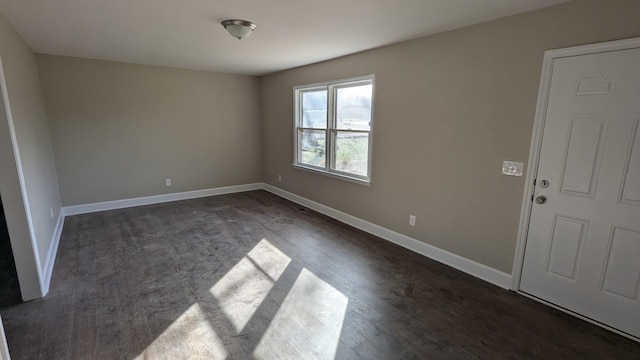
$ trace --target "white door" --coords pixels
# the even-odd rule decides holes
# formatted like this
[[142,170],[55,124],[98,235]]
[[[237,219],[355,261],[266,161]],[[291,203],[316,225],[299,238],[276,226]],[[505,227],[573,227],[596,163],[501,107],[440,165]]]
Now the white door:
[[554,62],[534,195],[541,203],[534,202],[531,212],[520,288],[525,292],[634,336],[640,339],[640,49],[627,50],[560,58]]

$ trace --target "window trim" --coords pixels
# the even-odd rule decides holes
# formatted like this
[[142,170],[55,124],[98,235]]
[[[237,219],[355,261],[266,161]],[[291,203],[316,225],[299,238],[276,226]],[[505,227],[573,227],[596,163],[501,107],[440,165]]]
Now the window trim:
[[[298,169],[360,184],[369,186],[371,184],[372,164],[372,156],[374,125],[375,79],[375,74],[366,75],[336,80],[294,86],[293,89],[293,162],[292,166]],[[371,118],[369,130],[342,130],[337,128],[335,117],[336,110],[334,105],[336,89],[357,85],[359,83],[370,83],[372,87],[371,108]],[[339,131],[359,132],[368,133],[368,145],[367,172],[366,176],[362,176],[330,168],[335,161],[335,139]],[[322,90],[327,89],[327,129],[305,128],[300,126],[301,116],[301,94],[307,91]],[[316,166],[299,162],[299,138],[301,130],[324,130],[326,134],[325,167]]]

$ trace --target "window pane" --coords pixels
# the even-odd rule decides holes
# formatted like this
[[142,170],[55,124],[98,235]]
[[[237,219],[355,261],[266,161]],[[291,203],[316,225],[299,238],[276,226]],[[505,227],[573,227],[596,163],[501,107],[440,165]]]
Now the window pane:
[[363,176],[367,176],[368,162],[369,133],[362,133],[339,131],[336,134],[335,148],[336,146],[335,159],[335,170],[341,171]]
[[336,96],[336,124],[338,129],[347,130],[370,130],[371,114],[372,84],[364,85],[350,87],[338,88]]
[[327,127],[327,90],[322,90],[318,91],[301,92],[302,102],[301,106],[302,116],[302,122],[301,126],[307,128],[319,128],[323,129]]
[[326,132],[319,130],[304,130],[300,129],[298,134],[299,138],[298,142],[299,146],[298,153],[298,161],[299,163],[311,165],[324,168],[326,163]]

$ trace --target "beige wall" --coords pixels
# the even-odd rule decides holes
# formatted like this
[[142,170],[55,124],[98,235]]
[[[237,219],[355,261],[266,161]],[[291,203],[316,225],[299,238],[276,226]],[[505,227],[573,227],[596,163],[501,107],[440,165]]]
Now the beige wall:
[[[45,97],[60,186],[62,201],[65,206],[251,183],[262,181],[262,128],[259,105],[259,79],[255,77],[176,69],[45,55],[37,55],[43,92]],[[165,187],[165,178],[172,178],[172,187]]]
[[[415,40],[264,77],[261,82],[262,104],[263,109],[265,182],[505,272],[511,273],[525,179],[500,175],[502,160],[527,161],[544,50],[636,36],[640,36],[640,1],[617,1],[577,1]],[[372,185],[368,187],[294,169],[292,164],[292,86],[375,73],[376,81]],[[416,228],[408,225],[409,213],[417,216]],[[283,182],[277,182],[278,174],[282,174]]]
[[[52,241],[57,219],[61,208],[45,109],[38,78],[38,72],[34,54],[6,20],[0,15],[0,56],[4,70],[8,100],[9,113],[15,130],[15,144],[18,150],[13,146],[7,114],[0,107],[0,188],[21,288],[23,299],[28,300],[40,297],[46,286],[40,284],[47,266],[53,265],[47,260],[52,249]],[[18,164],[22,166],[24,188],[20,186]],[[52,209],[54,213],[54,218],[49,214]]]
[[[63,205],[74,205],[263,181],[505,272],[511,272],[524,179],[499,175],[502,160],[527,161],[543,52],[547,49],[640,36],[640,1],[604,1],[578,0],[565,4],[263,77],[238,76],[45,55],[36,56],[44,96]],[[372,185],[368,187],[292,169],[292,86],[374,73],[376,77],[376,93]],[[50,208],[58,211],[55,173],[33,55],[4,19],[0,23],[0,54],[4,63],[31,206],[26,210],[31,216],[40,261],[46,258],[53,222],[46,219]],[[6,189],[16,186],[17,174],[9,170],[0,184]],[[11,192],[10,206],[18,209],[21,199]],[[11,160],[3,132],[3,159]],[[417,215],[417,227],[408,226],[408,214]],[[165,187],[164,178],[173,178],[173,187]],[[25,220],[17,229],[28,234]]]

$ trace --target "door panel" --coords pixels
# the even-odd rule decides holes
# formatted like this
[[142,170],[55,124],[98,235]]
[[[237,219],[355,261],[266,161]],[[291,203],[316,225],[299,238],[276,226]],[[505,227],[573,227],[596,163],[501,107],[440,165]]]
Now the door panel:
[[581,249],[584,241],[588,226],[588,220],[571,218],[563,216],[556,215],[553,223],[552,232],[551,244],[547,269],[547,272],[552,273],[570,280],[575,280],[575,278],[581,257]]
[[587,196],[593,198],[598,176],[599,164],[603,147],[605,124],[601,116],[595,115],[590,116],[581,116],[574,119],[570,124],[569,136],[566,144],[565,159],[563,169],[561,176],[561,192],[570,195]]
[[630,142],[628,158],[627,159],[625,169],[625,174],[621,190],[620,202],[631,205],[640,206],[640,124],[640,120],[636,120],[634,124],[634,128],[632,132],[632,137]]
[[[628,50],[561,58],[554,61],[534,197],[543,196],[548,200],[542,204],[534,203],[531,211],[520,290],[640,338],[640,124],[640,49]],[[541,187],[542,180],[548,180],[548,187]]]
[[636,300],[638,296],[638,290],[640,278],[640,231],[636,231],[617,227],[614,227],[609,241],[609,248],[607,254],[605,268],[601,290],[612,294],[620,296],[632,301]]

